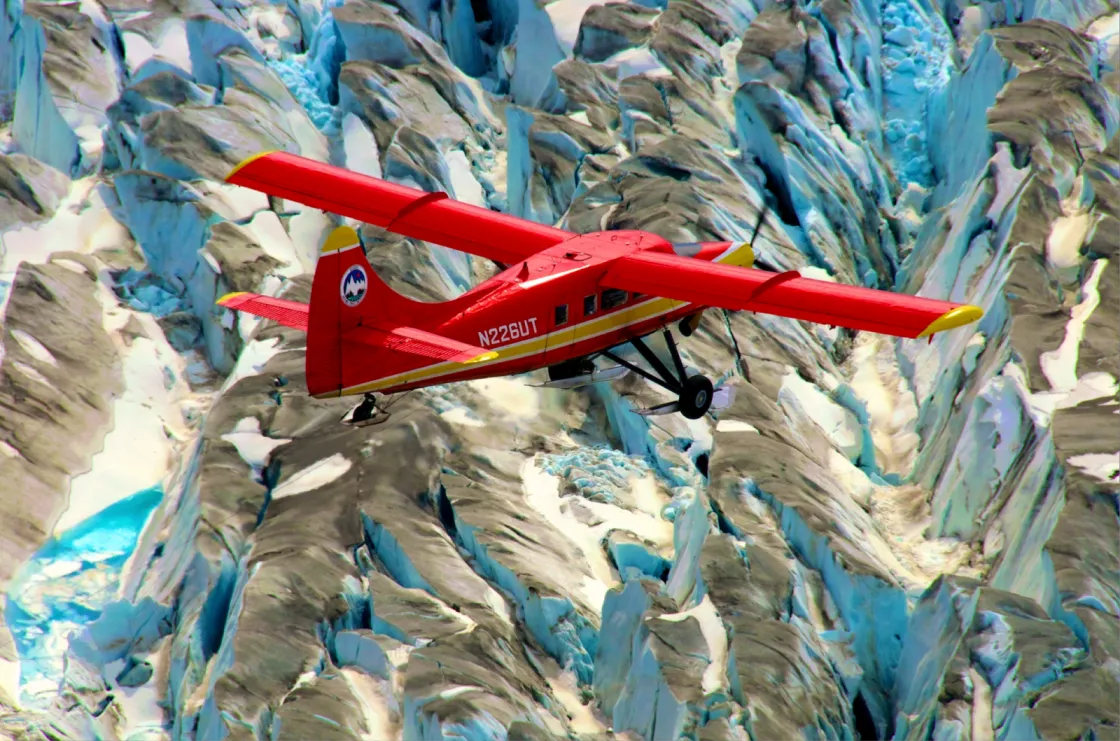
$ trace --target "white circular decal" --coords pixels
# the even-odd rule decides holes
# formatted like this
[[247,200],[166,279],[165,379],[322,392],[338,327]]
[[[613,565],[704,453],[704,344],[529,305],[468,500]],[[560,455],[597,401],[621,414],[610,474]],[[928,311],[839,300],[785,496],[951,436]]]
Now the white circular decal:
[[364,268],[359,265],[354,265],[345,272],[340,287],[340,294],[343,301],[348,307],[355,307],[361,303],[367,293],[367,276]]

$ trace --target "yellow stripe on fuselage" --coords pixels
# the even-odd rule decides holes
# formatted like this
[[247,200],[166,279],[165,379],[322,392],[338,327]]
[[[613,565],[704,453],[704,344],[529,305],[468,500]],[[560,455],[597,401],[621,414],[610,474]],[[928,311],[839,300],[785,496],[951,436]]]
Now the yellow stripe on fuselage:
[[[688,303],[664,298],[652,298],[634,304],[614,313],[594,318],[564,329],[505,346],[495,351],[495,357],[484,362],[502,363],[521,359],[530,355],[542,353],[549,347],[562,348],[609,333],[619,331],[671,312]],[[320,396],[349,395],[378,391],[386,388],[423,381],[437,381],[441,377],[461,372],[466,369],[462,363],[446,361],[415,369],[322,395]],[[754,259],[753,250],[745,243],[736,243],[712,262],[750,268]]]

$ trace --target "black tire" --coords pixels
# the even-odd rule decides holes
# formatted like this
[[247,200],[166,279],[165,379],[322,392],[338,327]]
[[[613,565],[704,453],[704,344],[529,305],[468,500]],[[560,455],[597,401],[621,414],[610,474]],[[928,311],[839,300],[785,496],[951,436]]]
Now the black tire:
[[705,415],[712,404],[714,389],[712,382],[702,375],[695,375],[690,377],[685,381],[684,386],[679,398],[679,411],[686,419],[699,419]]

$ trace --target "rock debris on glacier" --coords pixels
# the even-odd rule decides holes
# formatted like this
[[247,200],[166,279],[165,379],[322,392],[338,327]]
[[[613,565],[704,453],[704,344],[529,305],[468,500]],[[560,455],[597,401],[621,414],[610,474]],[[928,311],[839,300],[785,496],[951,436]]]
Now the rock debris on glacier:
[[[18,738],[163,738],[483,739],[1110,738],[1120,732],[1120,654],[1118,254],[1120,228],[1119,33],[1116,1],[880,0],[591,2],[302,0],[285,4],[196,0],[67,2],[3,1],[0,11],[0,183],[0,537],[6,608],[0,619],[0,733]],[[231,165],[262,149],[282,149],[571,230],[644,228],[674,241],[749,238],[760,208],[770,213],[755,245],[759,266],[979,304],[987,311],[980,325],[924,343],[897,342],[769,317],[710,312],[683,348],[686,362],[736,387],[736,402],[715,423],[635,417],[629,410],[661,398],[639,378],[573,393],[535,388],[519,377],[424,389],[399,400],[387,425],[357,432],[337,425],[350,401],[316,401],[303,394],[303,336],[213,306],[223,292],[249,289],[306,301],[319,241],[339,217],[220,184]],[[363,226],[369,260],[394,288],[422,300],[448,299],[495,272],[494,264]],[[81,551],[85,531],[119,533],[120,552]]]

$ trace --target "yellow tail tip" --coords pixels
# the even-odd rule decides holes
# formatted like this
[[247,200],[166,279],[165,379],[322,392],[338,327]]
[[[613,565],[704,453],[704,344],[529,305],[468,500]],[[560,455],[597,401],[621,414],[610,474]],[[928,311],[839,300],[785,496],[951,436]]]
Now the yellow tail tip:
[[498,358],[498,352],[489,351],[472,358],[463,362],[466,364],[471,364],[489,361]]
[[236,165],[228,174],[225,179],[227,183],[234,178],[239,171],[255,161],[274,153],[279,150],[268,150],[259,152],[246,158]]
[[227,303],[240,296],[246,295],[247,292],[231,292],[224,295],[216,301],[217,305],[225,306]]
[[325,254],[338,251],[347,248],[359,245],[360,241],[357,233],[354,229],[348,226],[340,226],[331,231],[324,242],[321,249],[321,253]]
[[965,305],[954,308],[931,323],[918,337],[924,338],[936,333],[961,327],[977,321],[983,317],[984,313],[981,308],[969,305]]

